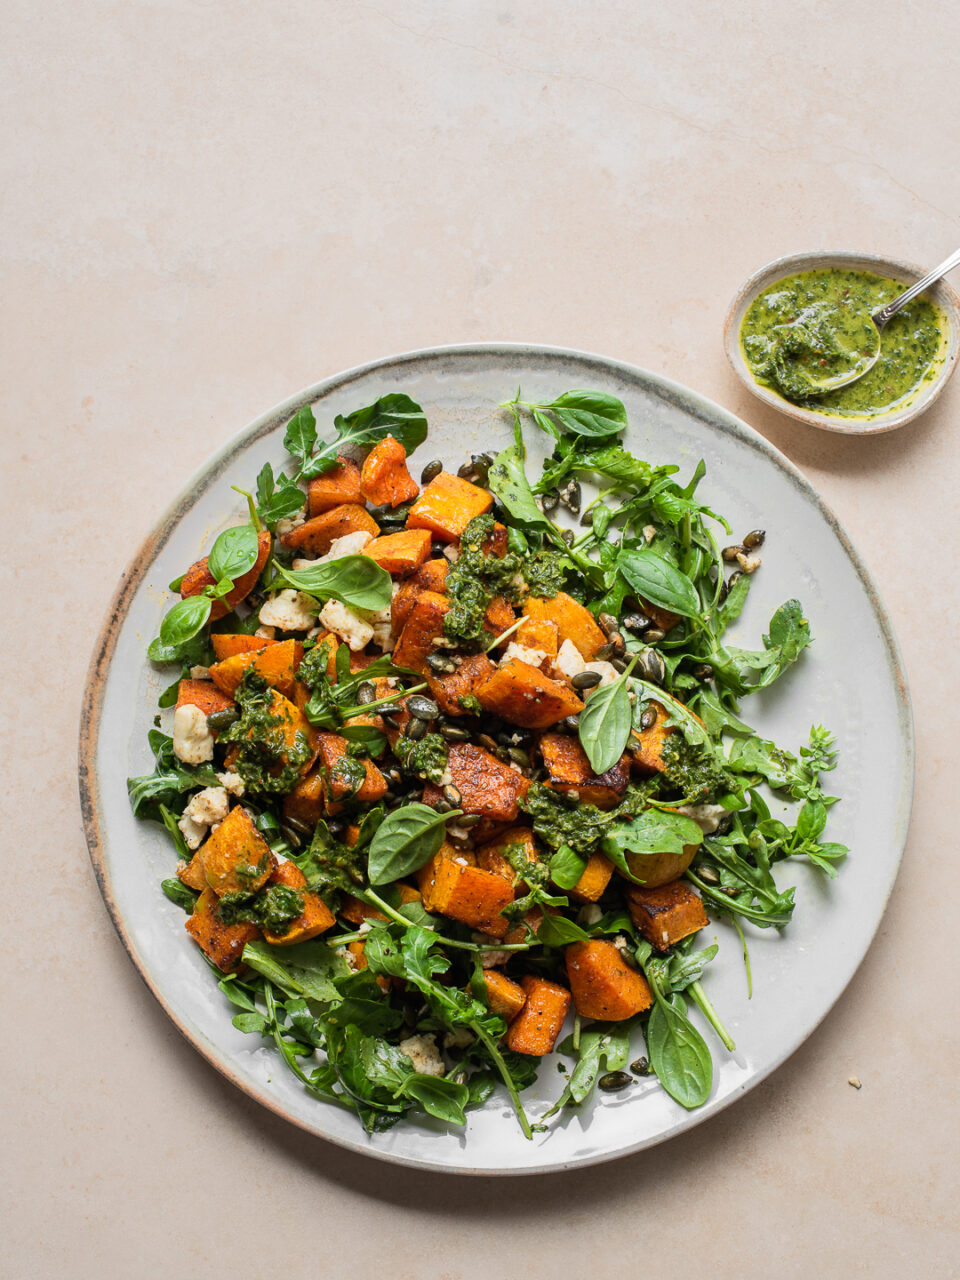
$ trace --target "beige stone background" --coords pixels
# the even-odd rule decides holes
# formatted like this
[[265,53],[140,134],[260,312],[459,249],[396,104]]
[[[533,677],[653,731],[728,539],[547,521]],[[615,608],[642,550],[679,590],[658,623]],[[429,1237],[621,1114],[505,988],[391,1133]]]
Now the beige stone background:
[[[956,58],[960,13],[954,6],[884,0],[761,4],[441,0],[257,0],[3,0],[3,561],[4,738],[3,1159],[0,1272],[15,1277],[357,1275],[443,1280],[597,1272],[684,1277],[957,1277],[958,1001],[954,825],[959,381],[916,426],[873,440],[845,439],[790,425],[744,393],[721,358],[720,321],[741,278],[772,256],[812,247],[859,247],[933,264],[960,241]],[[75,744],[81,689],[94,639],[121,567],[186,476],[246,422],[294,390],[358,361],[418,346],[470,339],[538,340],[610,354],[680,379],[743,416],[797,462],[842,518],[876,576],[903,645],[917,716],[919,777],[912,835],[900,879],[875,945],[846,994],[805,1048],[733,1109],[663,1148],[574,1175],[501,1184],[406,1174],[308,1138],[231,1088],[185,1043],[148,994],[111,930],[88,864],[76,799]]]

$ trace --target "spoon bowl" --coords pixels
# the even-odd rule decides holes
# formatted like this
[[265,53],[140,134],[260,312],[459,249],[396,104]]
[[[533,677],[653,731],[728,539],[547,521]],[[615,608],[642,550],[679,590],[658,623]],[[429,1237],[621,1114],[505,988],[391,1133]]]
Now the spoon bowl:
[[[887,413],[867,418],[841,417],[796,405],[754,379],[741,350],[740,331],[744,316],[757,296],[777,281],[795,274],[827,268],[861,271],[901,282],[909,288],[920,283],[928,272],[906,261],[852,251],[834,250],[789,255],[772,261],[749,277],[738,292],[726,316],[724,327],[724,348],[732,368],[746,388],[761,401],[800,422],[838,433],[854,435],[871,435],[893,430],[913,420],[936,400],[955,370],[960,352],[960,299],[951,287],[942,280],[927,289],[926,294],[943,314],[941,345],[930,374],[916,389],[909,401],[897,404]],[[855,376],[861,376],[868,371],[865,366]],[[902,304],[903,294],[892,302]]]

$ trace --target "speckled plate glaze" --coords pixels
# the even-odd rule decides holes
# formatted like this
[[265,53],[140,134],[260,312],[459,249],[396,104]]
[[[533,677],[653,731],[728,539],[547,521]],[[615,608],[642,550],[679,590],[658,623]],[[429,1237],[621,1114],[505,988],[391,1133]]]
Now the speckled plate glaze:
[[[145,982],[189,1041],[222,1073],[259,1102],[304,1129],[357,1152],[420,1169],[473,1174],[543,1173],[589,1165],[648,1147],[705,1121],[767,1076],[809,1036],[848,984],[875,933],[896,876],[909,821],[913,781],[912,726],[909,699],[889,621],[866,571],[842,529],[798,471],[753,430],[711,402],[659,376],[616,361],[560,349],[500,344],[439,348],[380,360],[319,383],[275,408],[242,431],[195,476],[150,534],[122,580],[94,654],[85,694],[80,741],[80,793],[93,866],[114,925]],[[750,930],[755,993],[749,1002],[738,940],[731,926],[718,922],[701,936],[722,946],[705,984],[739,1047],[728,1055],[705,1027],[717,1066],[708,1105],[688,1114],[649,1079],[564,1116],[531,1142],[524,1141],[500,1093],[460,1131],[423,1119],[368,1138],[352,1116],[311,1099],[262,1041],[234,1030],[228,1006],[183,928],[184,916],[158,889],[175,864],[169,843],[157,828],[133,820],[124,779],[152,767],[146,739],[164,679],[144,658],[169,599],[165,585],[206,549],[216,532],[241,514],[231,483],[249,487],[264,460],[283,465],[282,426],[302,404],[313,403],[322,435],[333,419],[389,391],[404,391],[425,407],[431,430],[414,463],[440,455],[454,466],[470,451],[500,447],[510,440],[509,417],[496,406],[520,386],[526,398],[548,399],[572,387],[600,388],[622,398],[630,415],[626,444],[639,456],[690,470],[703,456],[708,474],[699,491],[741,531],[765,526],[769,539],[734,643],[756,645],[774,609],[790,595],[802,599],[816,639],[795,671],[745,705],[749,723],[796,750],[812,723],[825,721],[837,734],[842,760],[830,786],[845,799],[832,811],[830,835],[854,850],[838,880],[827,883],[812,868],[786,866],[779,876],[797,886],[797,917],[783,935]],[[523,1096],[534,1121],[557,1095],[563,1083],[553,1060],[546,1060],[538,1084]]]

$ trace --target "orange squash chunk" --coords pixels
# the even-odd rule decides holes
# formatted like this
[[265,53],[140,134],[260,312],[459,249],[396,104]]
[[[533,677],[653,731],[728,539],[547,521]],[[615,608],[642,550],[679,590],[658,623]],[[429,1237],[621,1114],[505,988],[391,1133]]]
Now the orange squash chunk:
[[551,658],[556,658],[559,647],[559,639],[557,625],[549,620],[524,617],[513,638],[518,645],[546,653]]
[[376,538],[380,527],[362,505],[349,503],[337,506],[307,521],[282,537],[284,546],[318,555],[325,554],[336,539],[353,533],[365,532]]
[[292,818],[312,826],[321,819],[325,811],[325,802],[323,778],[319,768],[314,768],[299,779],[293,788],[283,799],[283,811],[286,819]]
[[254,893],[268,881],[277,864],[276,859],[263,835],[258,831],[248,811],[240,805],[234,807],[207,839],[196,856],[200,856],[208,885],[220,896],[237,892]]
[[258,651],[278,642],[262,636],[241,634],[213,633],[211,637],[211,641],[217,661],[222,661],[240,654]]
[[183,679],[179,682],[176,706],[189,705],[197,706],[206,716],[234,706],[233,698],[216,687],[211,681],[205,680]]
[[403,581],[394,595],[391,610],[391,618],[394,634],[399,635],[416,602],[424,591],[431,591],[441,595],[444,594],[445,579],[449,568],[449,562],[444,558],[428,560],[418,568],[410,578]]
[[552,679],[528,664],[516,659],[512,659],[495,671],[477,691],[476,696],[485,710],[519,726],[537,729],[548,728],[568,716],[578,714],[583,708],[583,703],[566,683]]
[[513,1051],[533,1056],[543,1056],[553,1051],[571,1003],[571,993],[558,984],[527,974],[521,981],[521,986],[526,996],[526,1001],[522,1010],[512,1021],[506,1036],[507,1047]]
[[574,887],[568,891],[570,896],[577,901],[588,902],[597,902],[605,891],[613,875],[614,867],[611,861],[602,853],[595,851],[590,856],[582,874]]
[[279,731],[285,750],[281,750],[280,754],[285,760],[290,758],[285,753],[295,748],[298,733],[306,739],[311,751],[301,768],[301,774],[306,774],[316,757],[317,751],[317,733],[306,717],[302,710],[278,691],[272,690],[268,713],[278,721],[275,731]]
[[511,827],[491,841],[484,844],[476,851],[477,865],[481,868],[508,880],[515,889],[515,896],[520,890],[517,873],[503,853],[511,846],[520,845],[524,857],[531,862],[538,862],[538,855],[531,829],[523,827]]
[[653,604],[639,595],[637,598],[643,612],[649,616],[656,627],[666,632],[673,628],[681,620],[681,616],[669,610]]
[[538,745],[543,764],[547,771],[545,785],[556,791],[566,793],[575,791],[580,801],[606,810],[615,807],[624,795],[629,784],[629,755],[625,753],[618,763],[601,775],[594,774],[584,750],[577,739],[564,734],[546,733],[540,739]]
[[364,548],[363,553],[373,559],[390,574],[403,577],[412,573],[427,560],[431,550],[432,538],[428,530],[405,530],[376,538]]
[[424,489],[410,510],[406,523],[407,528],[427,528],[441,541],[457,541],[472,519],[487,512],[493,504],[492,494],[463,479],[442,471]]
[[518,1015],[523,1008],[527,998],[523,988],[496,969],[486,969],[483,973],[488,1005],[492,1012],[501,1016],[509,1023]]
[[363,496],[374,506],[395,507],[417,496],[419,487],[409,474],[404,445],[388,434],[383,440],[377,443],[367,456],[363,464],[360,477],[360,486]]
[[[515,822],[519,813],[518,800],[525,796],[530,784],[529,779],[500,761],[486,749],[470,743],[450,743],[448,754],[448,768],[454,785],[461,793],[460,808],[467,814],[477,814],[502,822]],[[424,790],[424,803],[435,803],[440,796],[439,789],[429,784]]]
[[[254,565],[247,573],[236,579],[234,589],[222,600],[213,602],[209,619],[215,621],[223,617],[247,596],[254,587],[267,562],[271,547],[271,534],[265,530],[258,533],[258,555]],[[185,598],[199,594],[208,586],[215,585],[215,581],[208,569],[208,557],[202,557],[187,570],[183,577],[180,588],[181,597]]]
[[569,639],[576,647],[586,661],[592,661],[596,654],[607,642],[607,638],[588,609],[562,591],[552,598],[528,597],[523,607],[523,613],[532,619],[542,621],[551,621],[557,626],[560,644]]
[[260,931],[255,925],[248,923],[225,924],[217,916],[218,898],[211,888],[207,888],[202,892],[195,905],[193,912],[184,926],[212,962],[223,972],[234,972],[240,967],[243,949],[248,942],[260,937]]
[[417,874],[425,910],[441,914],[496,937],[502,937],[508,929],[508,921],[499,913],[513,901],[513,887],[501,877],[459,860],[460,856],[447,842]]
[[417,672],[427,672],[426,657],[435,650],[434,640],[443,635],[443,620],[449,609],[449,603],[445,597],[432,591],[422,591],[409,613],[393,653],[393,660],[396,665]]
[[198,893],[209,888],[203,867],[203,860],[195,853],[189,862],[179,862],[177,868],[177,878],[185,885]]
[[617,948],[612,943],[601,940],[590,940],[567,945],[565,956],[568,979],[575,1008],[581,1016],[599,1020],[618,1021],[625,1020],[650,1007],[653,1001],[653,995],[643,976],[627,965]]
[[482,550],[485,555],[502,558],[506,555],[508,548],[508,530],[502,523],[495,522],[492,531],[482,544]]
[[314,517],[343,504],[362,505],[363,501],[360,485],[360,469],[356,462],[341,455],[336,466],[322,475],[310,480],[308,486],[308,515]]
[[248,668],[253,668],[271,686],[288,698],[292,698],[296,681],[295,674],[303,657],[304,650],[301,641],[287,640],[282,642],[270,644],[263,650],[238,653],[210,667],[210,677],[214,684],[225,693],[232,697]]
[[649,888],[631,885],[627,892],[628,909],[635,924],[645,938],[659,950],[664,950],[707,926],[709,922],[700,897],[686,881],[676,880],[659,887]]
[[349,797],[364,803],[374,803],[381,798],[388,788],[382,773],[372,760],[364,758],[358,762],[364,766],[366,777],[358,791],[352,793],[349,781],[338,774],[337,765],[348,755],[349,741],[339,735],[320,731],[317,736],[319,750],[319,764],[325,775],[325,791],[331,801],[337,801]]
[[496,671],[495,664],[484,654],[476,654],[464,659],[455,672],[440,676],[436,676],[428,673],[427,680],[432,697],[437,702],[442,714],[450,716],[459,716],[468,714],[460,702],[461,697],[476,696],[478,688]]
[[303,873],[295,863],[288,861],[277,867],[271,878],[271,883],[285,886],[303,892],[304,909],[301,915],[291,920],[283,933],[275,933],[265,928],[262,934],[268,943],[279,946],[292,945],[315,937],[329,929],[335,922],[335,916],[317,894],[306,890],[307,880]]
[[513,625],[516,620],[516,615],[509,601],[504,596],[496,596],[491,601],[485,612],[484,624],[487,629],[498,635]]

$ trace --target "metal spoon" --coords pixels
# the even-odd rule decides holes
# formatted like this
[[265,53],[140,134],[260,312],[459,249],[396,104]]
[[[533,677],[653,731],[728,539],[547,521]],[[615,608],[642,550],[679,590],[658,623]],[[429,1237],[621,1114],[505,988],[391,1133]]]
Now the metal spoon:
[[811,393],[820,394],[846,386],[864,376],[875,364],[880,354],[882,330],[891,318],[916,297],[954,268],[960,265],[960,251],[959,249],[937,267],[889,303],[870,315],[873,331],[864,326],[864,331],[868,334],[871,345],[868,351],[858,352],[860,359],[853,369],[830,378],[817,379],[816,374],[807,368],[803,369],[803,375],[809,382]]

